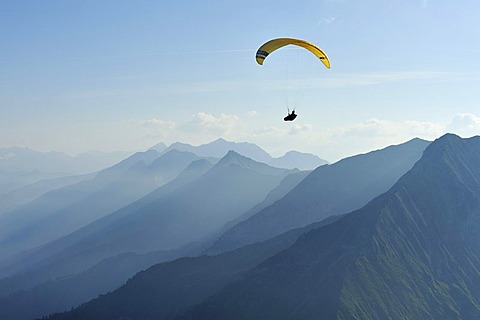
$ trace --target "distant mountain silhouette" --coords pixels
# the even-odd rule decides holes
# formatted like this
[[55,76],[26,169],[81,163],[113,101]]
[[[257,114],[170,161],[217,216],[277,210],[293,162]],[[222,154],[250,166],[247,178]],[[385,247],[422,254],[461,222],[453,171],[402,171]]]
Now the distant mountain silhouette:
[[95,174],[88,174],[46,179],[24,186],[4,194],[0,194],[0,214],[11,211],[36,199],[50,191],[64,187],[84,181],[91,180]]
[[215,141],[197,146],[191,146],[193,145],[178,142],[174,143],[162,152],[167,152],[173,149],[184,151],[191,152],[203,157],[223,158],[230,150],[232,150],[246,157],[254,160],[258,162],[269,163],[273,158],[265,151],[256,145],[251,143],[243,142],[239,143],[226,141],[225,139],[220,138]]
[[[110,225],[114,224],[145,206],[166,197],[173,192],[187,185],[205,173],[212,165],[206,160],[202,159],[193,162],[171,182],[157,189],[143,198],[78,230],[68,235],[58,239],[48,244],[25,253],[16,259],[10,262],[9,268],[16,272],[15,276],[0,281],[0,296],[8,295],[21,289],[28,289],[50,279],[63,278],[83,271],[93,266],[104,259],[116,255],[107,248],[105,252],[95,247],[99,245],[95,240],[95,236]],[[168,252],[159,252],[156,262],[164,261],[160,259],[174,258],[191,253],[190,247]],[[104,287],[98,284],[91,284],[92,290]],[[93,239],[93,244],[88,241]]]
[[480,136],[465,140],[453,135],[445,135],[434,142],[426,149],[421,160],[388,191],[360,209],[327,226],[311,231],[286,250],[265,261],[244,275],[242,279],[220,291],[179,319],[279,319],[286,315],[293,319],[477,319],[480,315],[480,191]]
[[[200,240],[240,215],[262,200],[270,190],[277,186],[280,182],[290,172],[286,170],[274,168],[252,160],[231,151],[209,170],[201,176],[164,197],[155,196],[155,192],[128,207],[129,212],[125,215],[125,209],[121,209],[122,217],[113,222],[109,223],[88,238],[82,240],[81,251],[98,250],[104,246],[105,253],[114,254],[125,252],[147,252],[151,250],[165,250],[177,248],[190,242]],[[112,217],[116,216],[120,213],[114,213]]]
[[101,170],[113,165],[119,161],[132,154],[127,152],[114,152],[110,153],[98,152],[87,152],[74,157],[58,152],[41,152],[32,150],[27,148],[13,147],[9,148],[0,148],[0,195],[7,193],[21,187],[32,184],[41,180],[90,173]]
[[[172,259],[190,255],[198,255],[203,247],[186,246],[179,249],[167,251],[158,251],[145,254],[137,254],[129,253],[106,259],[84,272],[61,280],[51,281],[37,285],[30,289],[20,291],[3,299],[0,299],[0,318],[8,318],[14,315],[16,320],[38,317],[45,314],[67,310],[102,294],[116,289],[126,282],[132,275],[155,264]],[[281,198],[298,183],[309,174],[305,171],[297,171],[285,177],[278,186],[268,193],[264,200],[243,215],[248,217]],[[206,160],[199,160],[194,162],[173,181],[144,198],[141,202],[146,203],[151,199],[160,197],[159,191],[166,194],[193,180],[198,168],[205,164]],[[301,230],[296,230],[260,246],[265,246],[265,253],[270,255],[292,243],[299,236],[315,226],[311,225]],[[67,247],[66,243],[75,243],[81,236],[100,224],[107,225],[117,219],[118,215],[111,215],[75,233],[75,240],[71,236],[58,240]],[[0,282],[0,286],[11,290],[4,290],[3,293],[15,291],[11,289],[22,287],[18,282],[31,282],[23,288],[31,287],[35,275],[31,272],[27,277],[17,277]],[[242,263],[251,265],[257,259],[261,259],[260,255],[253,255],[244,250],[244,255],[247,260]],[[17,305],[22,303],[29,304],[29,309],[18,309]],[[132,212],[134,206],[129,206],[120,211],[124,214],[127,208]],[[83,263],[87,260],[84,256],[80,256]],[[197,265],[193,264],[189,267],[194,269]],[[38,279],[39,284],[44,280]],[[335,220],[321,222],[328,223]],[[54,273],[49,276],[54,278]],[[64,292],[70,292],[66,296]],[[47,265],[48,270],[52,268]],[[140,204],[134,207],[139,208]],[[230,270],[228,274],[233,274]]]
[[304,179],[283,198],[225,232],[208,252],[211,254],[223,252],[249,244],[264,240],[294,228],[298,228],[323,219],[331,215],[337,215],[349,212],[361,207],[380,194],[388,190],[402,175],[408,171],[421,156],[423,151],[430,142],[417,139],[402,144],[364,154],[350,157],[333,164],[320,166]]
[[242,155],[252,159],[258,162],[262,162],[278,168],[306,170],[312,170],[321,165],[329,163],[315,155],[308,153],[303,153],[296,151],[289,151],[283,156],[278,158],[274,158],[265,151],[253,143],[243,142],[240,143],[227,141],[224,139],[220,138],[209,143],[197,146],[193,146],[189,144],[178,142],[171,144],[168,148],[164,148],[164,144],[162,143],[151,148],[160,151],[167,152],[174,149],[178,150],[191,152],[204,157],[211,157],[220,158],[226,155],[230,149]]
[[283,157],[276,158],[269,162],[269,164],[276,167],[294,169],[292,168],[297,168],[300,170],[312,170],[322,165],[328,164],[327,160],[324,160],[313,154],[307,153],[303,153],[296,151],[288,151]]
[[0,254],[5,256],[19,251],[36,247],[56,239],[111,213],[140,198],[172,179],[191,162],[201,158],[191,153],[181,152],[174,150],[160,156],[157,151],[151,150],[145,152],[137,153],[114,166],[98,173],[94,179],[52,191],[32,202],[7,214],[0,216]]
[[[158,152],[153,151],[144,153],[138,153],[112,167],[99,172],[94,179],[51,191],[34,201],[0,217],[0,254],[4,256],[18,251],[28,249],[40,245],[72,231],[77,227],[82,225],[82,220],[88,223],[96,218],[95,213],[106,214],[103,210],[99,210],[98,202],[94,203],[85,200],[109,188],[110,184],[118,179],[135,164],[145,161],[149,162],[159,156]],[[105,205],[109,205],[124,201],[122,198]],[[90,204],[96,209],[85,211]],[[56,224],[55,220],[60,223],[52,228],[49,224]]]
[[[169,188],[170,184],[156,190],[142,199],[70,235],[32,252],[18,260],[9,268],[17,270],[28,266],[29,270],[28,277],[30,286],[49,278],[53,278],[81,272],[108,257],[127,252],[147,252],[153,250],[168,250],[178,248],[194,241],[199,241],[208,236],[217,232],[223,225],[239,216],[262,200],[291,171],[270,167],[265,164],[256,162],[231,151],[214,166],[203,175],[169,192],[164,192],[165,188]],[[16,282],[23,286],[22,276],[20,273]]]
[[44,173],[37,171],[30,171],[12,172],[4,171],[0,170],[0,195],[5,195],[22,187],[30,185],[39,181],[47,179],[52,179],[60,177],[67,175],[66,173]]
[[161,142],[157,144],[150,148],[151,149],[155,150],[161,153],[167,149],[167,145],[164,143]]

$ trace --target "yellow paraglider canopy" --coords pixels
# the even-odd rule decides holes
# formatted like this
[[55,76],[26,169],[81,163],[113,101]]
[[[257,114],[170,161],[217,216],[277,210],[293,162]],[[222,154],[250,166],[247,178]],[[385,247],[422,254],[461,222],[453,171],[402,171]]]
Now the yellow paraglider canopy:
[[330,67],[330,62],[328,58],[324,52],[317,46],[309,42],[303,40],[290,38],[278,38],[267,42],[260,47],[257,51],[256,56],[256,60],[258,64],[263,65],[264,60],[269,54],[278,49],[285,46],[290,45],[295,45],[304,48],[312,53],[321,60],[324,65],[329,69]]

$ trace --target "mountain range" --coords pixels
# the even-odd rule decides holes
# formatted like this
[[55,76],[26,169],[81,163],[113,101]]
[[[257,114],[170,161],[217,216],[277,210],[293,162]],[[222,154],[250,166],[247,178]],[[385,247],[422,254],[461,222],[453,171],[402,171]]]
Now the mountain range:
[[296,168],[300,170],[312,170],[318,167],[329,163],[325,160],[324,160],[313,154],[307,153],[303,153],[296,151],[289,151],[282,156],[277,158],[275,158],[268,162],[272,166],[283,168]]
[[465,140],[453,135],[447,135],[430,144],[421,160],[388,191],[361,209],[351,213],[331,225],[311,231],[291,247],[252,269],[242,280],[218,293],[180,318],[185,319],[222,319],[234,314],[237,319],[276,319],[282,313],[296,319],[324,318],[329,319],[477,319],[480,314],[479,299],[480,289],[480,250],[478,234],[480,227],[480,137]]
[[[25,288],[22,274],[28,273],[28,285],[33,286],[46,280],[78,273],[90,268],[104,259],[128,252],[144,253],[155,250],[170,250],[183,247],[192,242],[199,241],[218,232],[226,223],[238,217],[264,199],[268,193],[280,183],[284,177],[290,174],[290,170],[275,168],[252,160],[231,151],[213,166],[206,160],[194,161],[174,180],[137,201],[98,220],[64,237],[3,263],[4,274],[18,274],[16,282],[21,284],[19,288]],[[152,164],[172,153],[185,156],[190,153],[172,150],[155,160]],[[6,281],[12,283],[11,279]]]
[[16,189],[42,180],[76,175],[87,174],[95,172],[113,165],[132,153],[127,152],[113,152],[109,153],[94,151],[86,152],[73,157],[63,153],[57,152],[40,152],[26,148],[14,147],[9,148],[0,148],[0,195],[5,194]]
[[146,152],[139,152],[111,167],[97,173],[93,179],[51,191],[32,202],[26,205],[0,216],[0,256],[6,257],[16,252],[31,249],[47,243],[76,230],[133,202],[144,196],[158,187],[174,179],[178,173],[187,167],[191,161],[200,159],[200,157],[190,153],[181,152],[174,150],[161,155],[156,151],[150,150]]
[[[78,308],[66,318],[117,319],[121,318],[172,319],[179,313],[187,310],[190,306],[200,302],[226,285],[234,282],[240,278],[240,274],[252,268],[264,260],[289,247],[300,237],[310,230],[332,223],[341,217],[331,217],[321,222],[291,231],[263,242],[251,245],[226,253],[214,256],[187,257],[156,265],[138,274],[119,289],[107,295],[103,295],[99,298]],[[25,300],[28,295],[23,292],[6,299],[0,299],[0,309],[9,310],[12,315],[13,311],[11,305],[15,301]],[[38,294],[40,304],[47,299],[42,299],[47,291],[46,286],[37,288],[38,291],[43,291],[43,295]],[[131,299],[131,289],[139,292],[138,299]],[[130,300],[122,306],[117,302]],[[158,308],[147,307],[151,304],[158,305]],[[68,289],[64,285],[56,291]],[[8,312],[0,313],[0,316],[8,316]]]
[[296,151],[289,151],[282,156],[277,158],[273,157],[260,147],[254,144],[246,142],[239,143],[227,141],[224,139],[220,138],[209,143],[196,146],[184,143],[176,142],[167,147],[162,143],[153,146],[152,149],[165,153],[171,150],[177,150],[190,152],[205,157],[209,157],[220,158],[224,156],[231,150],[258,162],[262,162],[275,167],[290,169],[308,170],[312,170],[321,165],[327,164],[328,162],[311,153],[303,153]]
[[[407,319],[477,319],[480,315],[480,245],[478,235],[480,231],[480,136],[465,140],[450,134],[437,139],[426,148],[421,159],[388,190],[361,208],[345,215],[328,224],[310,229],[291,245],[251,267],[239,267],[224,279],[221,270],[232,270],[228,263],[236,260],[216,262],[230,253],[220,255],[189,258],[155,266],[131,279],[125,286],[67,313],[54,315],[49,319],[116,319],[120,318],[165,319]],[[191,264],[199,264],[194,270],[213,270],[210,282],[187,271]],[[176,307],[168,302],[182,303],[182,298],[191,302]],[[188,290],[186,285],[199,284]],[[198,266],[211,264],[207,269]],[[222,264],[227,269],[218,269]]]
[[[102,177],[106,187],[116,186],[121,193],[130,181],[137,181],[143,194],[114,210],[51,242],[1,262],[2,273],[12,277],[0,279],[0,317],[7,319],[29,319],[49,315],[48,319],[285,319],[476,319],[480,317],[480,178],[480,137],[465,139],[448,134],[432,142],[416,139],[403,144],[344,159],[336,163],[317,166],[313,171],[286,170],[255,161],[230,150],[220,159],[193,154],[177,173],[155,175],[160,171],[170,172],[168,157],[189,157],[192,153],[165,148],[162,152],[153,150],[135,155],[143,160],[133,159],[101,172],[89,181]],[[163,157],[163,162],[154,169],[153,163]],[[68,312],[52,314],[82,304]],[[23,304],[32,307],[18,311]]]
[[[126,152],[104,153],[91,151],[73,157],[57,152],[44,153],[24,148],[13,147],[0,149],[0,214],[18,209],[22,210],[21,207],[54,190],[73,185],[82,181],[91,180],[95,175],[94,171],[106,171],[111,170],[108,165],[119,159]],[[167,147],[163,142],[151,147],[152,153],[156,151],[162,155],[174,150],[181,150],[211,159],[220,158],[227,154],[229,150],[233,150],[240,154],[269,164],[276,167],[291,169],[298,168],[302,170],[311,170],[328,162],[312,154],[289,151],[283,157],[273,158],[261,148],[251,143],[242,143],[230,142],[223,139],[218,139],[212,142],[198,146],[176,142]],[[88,172],[88,174],[78,174]]]
[[0,215],[13,210],[33,201],[50,191],[71,185],[84,181],[91,180],[96,174],[92,173],[90,174],[78,175],[61,177],[57,178],[45,179],[18,188],[4,194],[0,194]]
[[249,244],[264,240],[295,228],[302,227],[314,222],[319,221],[331,215],[339,215],[360,208],[376,196],[386,191],[405,173],[414,165],[430,142],[419,139],[414,139],[405,143],[347,158],[331,165],[324,165],[317,168],[281,199],[226,231],[207,252],[211,254],[228,251]]
[[[132,274],[152,264],[190,254],[197,255],[203,247],[189,247],[140,255],[122,254],[108,258],[106,253],[112,248],[124,249],[135,243],[140,248],[144,247],[141,241],[132,240],[122,245],[117,245],[117,239],[121,239],[123,234],[129,234],[132,230],[148,230],[148,226],[156,225],[144,217],[145,208],[149,205],[157,210],[174,195],[173,190],[179,191],[181,186],[187,186],[177,181],[184,175],[180,174],[175,180],[133,204],[90,225],[35,252],[33,258],[44,257],[35,262],[29,259],[17,261],[22,265],[32,265],[28,274],[20,275],[0,281],[0,287],[5,288],[2,295],[7,295],[0,303],[6,306],[11,304],[12,299],[16,301],[36,301],[30,311],[40,316],[40,310],[60,311],[62,306],[68,308],[94,295],[113,289],[127,279]],[[263,200],[212,233],[217,237],[236,224],[275,204],[313,173],[294,171],[287,174],[267,195]],[[364,166],[359,166],[359,170],[374,170],[379,163],[378,159],[388,159],[402,153],[403,157],[398,158],[406,161],[405,166],[395,165],[396,170],[403,168],[404,172],[408,171],[410,158],[420,156],[418,151],[423,142],[415,140],[404,145],[396,146],[377,151],[372,157],[358,156],[365,161],[357,160]],[[238,167],[263,171],[270,173],[279,170],[254,162],[231,151],[226,157],[217,163],[216,167],[228,167],[238,171]],[[82,289],[64,299],[46,301],[44,297],[54,297],[61,292],[71,289],[80,282],[85,283]],[[145,220],[144,226],[137,228],[119,228],[114,225],[135,226],[137,222]],[[299,236],[316,224],[291,231]],[[78,273],[63,280],[44,281],[58,277]],[[112,268],[116,264],[121,268],[116,272],[109,272],[107,266]],[[182,194],[175,202],[188,199],[188,195]],[[383,183],[382,179],[374,180],[370,184]],[[205,245],[210,245],[213,236],[209,236]],[[97,284],[95,276],[106,280]],[[16,287],[25,289],[12,295]],[[356,176],[353,165],[349,174]],[[318,197],[317,193],[311,192],[311,197]],[[99,257],[107,258],[103,263]],[[191,188],[193,194],[196,189],[205,188]],[[109,239],[116,239],[110,245]],[[108,249],[102,253],[102,246]],[[296,240],[288,236],[291,242]],[[109,254],[116,254],[114,249]],[[310,202],[306,201],[306,209]],[[72,266],[80,268],[72,270]],[[217,194],[213,189],[210,193]],[[216,185],[209,183],[205,186]]]
[[[48,275],[47,270],[57,269],[55,264],[31,271],[27,274],[10,278],[0,281],[0,296],[7,296],[0,300],[0,318],[30,319],[37,316],[55,311],[65,310],[91,299],[99,295],[117,288],[127,281],[132,275],[157,263],[174,259],[184,256],[196,255],[204,249],[200,243],[200,246],[193,245],[170,251],[155,251],[144,254],[138,254],[128,253],[105,259],[93,267],[73,276],[59,278],[53,274]],[[199,174],[198,168],[203,160],[194,162],[183,172],[175,180],[153,192],[138,203],[138,207],[154,199],[158,199],[179,188],[195,178],[195,174]],[[250,211],[255,212],[279,199],[309,173],[295,171],[283,179],[278,186],[268,193],[264,201],[247,211],[246,216]],[[65,248],[74,243],[95,227],[105,226],[115,221],[119,214],[109,216],[58,241],[56,250]],[[21,312],[16,307],[20,304],[30,305]],[[83,256],[80,262],[84,264],[87,257]],[[120,211],[124,213],[134,211],[126,209]],[[72,274],[71,269],[62,274]],[[204,245],[208,245],[212,241],[207,241]],[[293,240],[293,235],[287,237]],[[66,296],[64,292],[71,292]],[[235,223],[235,219],[230,223]]]
[[[90,176],[84,181],[64,186],[58,178],[54,183],[47,182],[40,185],[58,186],[37,199],[1,216],[0,225],[1,260],[0,265],[3,277],[8,276],[31,267],[33,262],[45,259],[45,255],[38,252],[48,252],[51,256],[51,250],[40,247],[45,244],[89,224],[127,205],[156,188],[174,179],[178,173],[193,161],[202,158],[189,152],[182,152],[172,148],[166,150],[165,144],[158,144],[156,149],[137,153],[109,168],[100,171],[94,177]],[[252,144],[237,144],[220,140],[215,143],[205,145],[206,150],[214,150],[215,145],[221,145],[225,148],[232,145],[247,146],[252,149],[262,150]],[[46,248],[54,248],[63,247],[53,243]],[[25,190],[35,190],[40,193],[42,189],[32,187]],[[217,162],[215,158],[207,157],[212,162]],[[40,195],[32,191],[32,195]],[[61,181],[69,180],[63,177]],[[33,261],[28,257],[35,257]],[[10,205],[6,201],[5,206]]]
[[[174,149],[176,150],[190,152],[194,153],[200,156],[207,157],[221,158],[225,156],[227,152],[231,150],[258,162],[267,163],[273,159],[265,150],[254,144],[246,142],[242,142],[240,143],[227,141],[222,138],[220,138],[214,141],[197,146],[193,146],[189,144],[179,142],[173,143],[168,147],[162,151],[164,153]],[[158,144],[153,148],[158,149]],[[163,148],[163,145],[159,146]]]
[[[210,169],[208,164],[200,162],[193,163],[190,169],[181,176],[188,174],[195,178],[167,193],[163,188],[158,189],[141,199],[82,230],[88,236],[84,236],[70,247],[61,250],[85,263],[90,260],[80,252],[87,252],[91,255],[114,255],[125,252],[135,252],[142,253],[154,250],[170,250],[184,246],[191,242],[199,241],[215,232],[226,223],[242,214],[260,201],[287,175],[290,171],[275,168],[256,162],[231,151]],[[58,241],[65,243],[65,238]],[[252,186],[251,181],[257,181]]]

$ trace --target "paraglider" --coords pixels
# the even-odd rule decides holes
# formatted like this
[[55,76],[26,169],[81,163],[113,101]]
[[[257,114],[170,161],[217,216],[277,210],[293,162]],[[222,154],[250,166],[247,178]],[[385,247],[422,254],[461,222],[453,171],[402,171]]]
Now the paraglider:
[[295,110],[292,110],[291,114],[289,111],[289,108],[288,110],[288,114],[285,118],[284,116],[284,121],[293,121],[297,116],[297,114],[295,114]]
[[289,38],[278,38],[269,41],[262,45],[257,51],[256,56],[256,60],[258,64],[263,65],[264,61],[267,57],[270,54],[276,50],[288,45],[295,45],[303,48],[309,51],[313,54],[318,58],[319,58],[326,68],[330,69],[330,62],[326,54],[317,46],[311,43],[304,40]]
[[[330,62],[327,56],[324,51],[314,44],[311,43],[304,40],[289,38],[278,38],[269,41],[265,43],[257,50],[256,55],[256,60],[259,65],[263,65],[264,61],[271,53],[285,46],[292,45],[298,46],[307,50],[317,57],[324,65],[328,69],[330,69]],[[290,113],[289,111],[287,116],[284,117],[284,121],[293,121],[297,116],[295,109]]]

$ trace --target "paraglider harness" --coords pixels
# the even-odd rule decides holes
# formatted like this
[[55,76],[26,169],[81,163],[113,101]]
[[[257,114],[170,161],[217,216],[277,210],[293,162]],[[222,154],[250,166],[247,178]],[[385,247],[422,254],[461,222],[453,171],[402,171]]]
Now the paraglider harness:
[[297,116],[297,114],[295,114],[295,110],[294,108],[290,114],[289,108],[287,108],[288,112],[288,114],[285,118],[284,116],[284,121],[293,121]]

